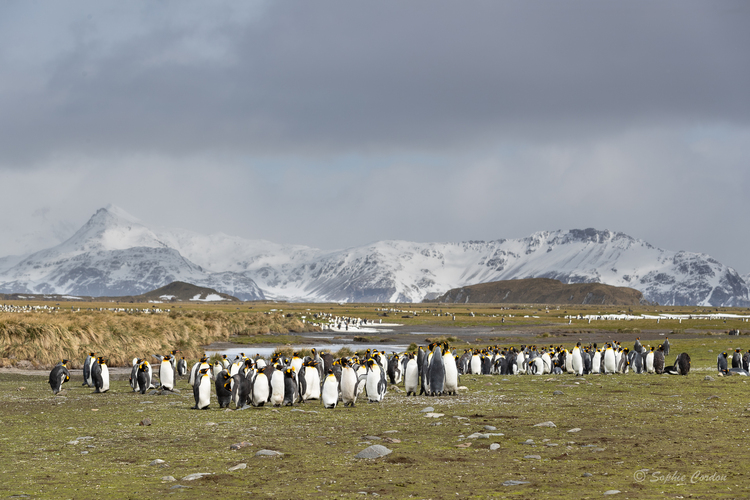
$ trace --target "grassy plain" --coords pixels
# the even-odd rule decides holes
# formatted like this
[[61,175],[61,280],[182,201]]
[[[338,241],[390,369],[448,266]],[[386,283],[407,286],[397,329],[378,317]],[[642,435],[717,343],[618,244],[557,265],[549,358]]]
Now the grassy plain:
[[[750,494],[746,450],[750,427],[750,406],[747,377],[717,377],[715,359],[722,350],[750,349],[750,337],[727,337],[725,330],[749,326],[740,320],[721,320],[597,322],[569,321],[562,314],[590,313],[592,308],[526,308],[510,310],[492,306],[466,308],[429,305],[255,304],[239,306],[297,317],[322,312],[402,323],[404,328],[457,336],[457,347],[494,344],[574,344],[578,337],[616,339],[629,347],[636,336],[661,340],[668,334],[673,345],[670,363],[678,352],[689,352],[693,369],[687,377],[626,374],[603,376],[462,376],[459,396],[409,397],[392,388],[382,403],[326,410],[315,401],[294,407],[220,411],[215,403],[206,411],[192,411],[192,392],[184,379],[178,382],[179,395],[133,394],[125,380],[115,380],[109,393],[95,394],[74,377],[61,395],[52,396],[46,377],[0,371],[0,498],[145,498],[149,497],[362,498],[458,498],[601,498],[607,490],[620,490],[613,498],[749,498]],[[354,455],[371,444],[382,444],[394,452],[376,460],[357,460]],[[297,340],[297,336],[258,335],[234,336],[263,339],[270,343]],[[279,459],[254,456],[262,448],[284,453]],[[668,312],[702,312],[703,308],[670,308],[653,308]],[[483,439],[467,439],[474,432],[504,434]],[[421,410],[430,406],[443,416],[430,419]],[[193,473],[212,473],[192,482],[181,479]],[[245,441],[253,445],[234,451],[229,445]],[[433,316],[428,310],[441,310],[457,316]],[[546,420],[556,423],[554,428],[533,426]],[[222,311],[222,305],[189,310]],[[247,464],[245,469],[228,471],[237,464]],[[382,307],[401,309],[383,315]],[[153,422],[147,426],[138,425],[144,418]],[[522,481],[519,485],[503,485],[508,481]]]

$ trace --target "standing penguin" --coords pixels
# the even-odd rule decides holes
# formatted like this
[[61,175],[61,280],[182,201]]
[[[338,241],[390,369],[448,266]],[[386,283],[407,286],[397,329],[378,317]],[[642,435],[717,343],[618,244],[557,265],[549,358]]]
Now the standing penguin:
[[604,353],[603,357],[603,361],[604,373],[607,374],[615,373],[617,371],[616,358],[614,351],[610,345],[608,345]]
[[93,365],[96,361],[96,356],[95,352],[90,352],[85,361],[83,367],[83,371],[84,383],[81,385],[92,387],[94,386],[93,380],[91,377],[91,369]]
[[583,360],[581,354],[581,342],[578,342],[575,348],[574,346],[571,356],[571,367],[576,376],[583,375]]
[[315,362],[311,360],[304,363],[298,376],[300,389],[300,399],[302,402],[314,399],[320,399],[321,393],[321,381],[319,377],[319,372],[315,366]]
[[49,383],[52,390],[55,395],[61,391],[62,385],[70,379],[70,375],[67,366],[68,360],[64,359],[51,370],[49,377]]
[[341,398],[344,406],[354,406],[359,392],[357,391],[360,380],[356,372],[352,366],[350,360],[345,360],[342,367],[341,378],[339,386],[340,386]]
[[665,359],[664,354],[663,345],[660,345],[658,350],[654,352],[654,361],[653,359],[654,373],[657,374],[663,374],[665,366]]
[[404,380],[406,395],[417,395],[417,390],[419,387],[419,372],[416,358],[414,354],[410,354],[406,366]]
[[148,389],[152,387],[152,375],[151,368],[148,361],[142,361],[139,365],[137,370],[136,377],[138,389],[141,394],[145,394]]
[[721,352],[717,357],[717,369],[719,373],[726,374],[728,369],[727,354],[727,352]]
[[293,406],[297,402],[298,396],[298,386],[296,373],[294,368],[291,367],[284,370],[284,389],[283,406]]
[[138,378],[137,378],[139,367],[143,360],[140,358],[134,358],[132,362],[131,373],[129,380],[129,382],[133,392],[136,392],[138,389]]
[[215,385],[216,393],[220,408],[228,408],[232,399],[232,383],[231,385],[232,378],[224,368],[219,373],[215,381]]
[[655,372],[654,367],[654,357],[655,355],[653,346],[651,346],[650,349],[646,355],[645,360],[645,364],[646,372],[649,373],[653,373]]
[[256,407],[262,407],[269,399],[271,393],[270,386],[270,380],[267,374],[275,369],[270,365],[258,371],[253,381],[251,393],[251,404]]
[[184,357],[181,357],[176,366],[176,372],[178,376],[182,377],[186,375],[187,373],[187,365],[186,361]]
[[171,362],[171,355],[166,355],[162,360],[160,366],[159,377],[162,389],[165,389],[171,391],[174,389],[174,370],[173,366]]
[[443,361],[445,376],[445,380],[443,389],[443,393],[446,394],[456,395],[458,386],[458,368],[456,360],[452,353],[446,345],[445,349],[443,352]]
[[445,367],[440,345],[435,345],[433,349],[430,361],[429,375],[430,379],[430,396],[440,396],[444,393],[445,377]]
[[370,358],[366,363],[367,367],[366,389],[369,402],[381,402],[386,392],[386,385],[385,374],[378,364],[374,359]]
[[339,383],[332,369],[329,369],[323,382],[321,398],[324,408],[328,409],[332,409],[336,407],[338,401],[339,387]]
[[591,373],[596,374],[601,373],[601,364],[602,358],[600,349],[596,349],[592,358],[592,362]]
[[109,390],[109,372],[106,361],[103,357],[97,357],[97,363],[92,366],[92,378],[94,382],[95,389],[95,393],[102,393]]
[[273,406],[281,406],[284,400],[285,384],[283,371],[279,365],[275,365],[269,376],[270,382],[270,389],[271,391],[269,401]]
[[664,348],[664,353],[665,359],[668,355],[669,357],[670,348],[670,344],[667,336],[665,339],[664,343],[662,344]]
[[738,368],[742,369],[742,358],[741,349],[737,348],[736,348],[734,354],[733,352],[732,363],[731,361],[732,368]]
[[[193,409],[198,409],[200,410],[209,409],[211,389],[211,378],[209,374],[209,369],[204,368],[200,370],[193,387],[193,391],[195,402]],[[168,359],[166,363],[169,363]]]

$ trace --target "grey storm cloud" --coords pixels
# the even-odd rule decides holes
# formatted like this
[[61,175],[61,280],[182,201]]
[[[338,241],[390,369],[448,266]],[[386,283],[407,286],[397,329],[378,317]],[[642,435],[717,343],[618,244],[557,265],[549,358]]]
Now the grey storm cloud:
[[[14,84],[35,60],[12,64],[0,71],[8,89],[0,98],[0,159],[6,164],[26,165],[57,154],[88,155],[142,152],[180,156],[213,151],[255,155],[338,154],[349,152],[430,151],[515,140],[537,141],[588,137],[642,127],[717,122],[747,126],[750,115],[750,60],[745,53],[750,44],[750,5],[745,2],[412,2],[275,2],[258,5],[259,14],[238,21],[219,8],[209,24],[200,8],[173,21],[136,27],[140,19],[150,14],[144,4],[120,17],[100,19],[83,8],[64,34],[70,44],[53,58],[39,63],[37,85]],[[108,36],[114,24],[134,25],[131,37]]]

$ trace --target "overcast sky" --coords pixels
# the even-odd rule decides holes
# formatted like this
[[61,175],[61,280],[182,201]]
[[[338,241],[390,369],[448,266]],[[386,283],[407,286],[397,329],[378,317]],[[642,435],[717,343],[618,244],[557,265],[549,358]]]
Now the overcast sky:
[[692,1],[505,1],[249,2],[25,1],[0,1],[0,255],[27,253],[56,244],[71,235],[99,208],[113,203],[148,224],[335,249],[387,239],[440,242],[524,237],[536,231],[592,227],[623,232],[665,249],[705,252],[744,274],[750,271],[750,2]]

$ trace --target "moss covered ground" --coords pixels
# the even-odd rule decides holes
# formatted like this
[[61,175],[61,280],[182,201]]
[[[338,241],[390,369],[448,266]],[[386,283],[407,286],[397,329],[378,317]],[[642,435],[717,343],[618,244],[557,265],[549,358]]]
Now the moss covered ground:
[[[31,498],[309,498],[540,498],[601,498],[606,491],[619,490],[613,498],[749,498],[750,494],[746,447],[750,429],[750,406],[747,376],[717,377],[714,366],[718,351],[750,346],[746,338],[702,337],[673,343],[671,359],[679,352],[689,352],[694,362],[689,376],[648,375],[462,376],[459,396],[409,397],[392,388],[381,404],[358,403],[356,407],[325,410],[317,401],[287,408],[220,410],[215,401],[207,411],[191,410],[193,397],[185,378],[177,383],[180,394],[133,394],[126,380],[113,381],[109,393],[95,394],[74,377],[61,395],[53,396],[44,376],[0,372],[0,497]],[[377,460],[360,460],[353,456],[373,443],[387,446],[393,453]],[[278,458],[255,457],[261,448],[282,452]],[[211,474],[195,480],[182,479],[197,472]],[[229,446],[244,442],[252,444],[235,451]],[[425,407],[433,407],[438,417],[426,416]],[[501,434],[472,439],[472,433]],[[557,427],[534,426],[551,420]],[[247,467],[229,471],[242,463]],[[147,418],[152,425],[139,425]]]

